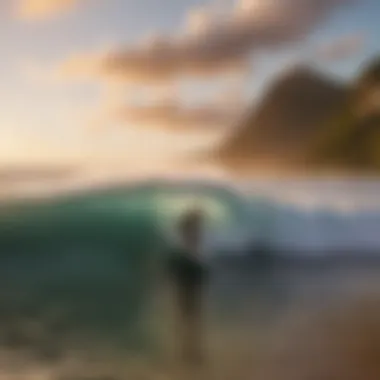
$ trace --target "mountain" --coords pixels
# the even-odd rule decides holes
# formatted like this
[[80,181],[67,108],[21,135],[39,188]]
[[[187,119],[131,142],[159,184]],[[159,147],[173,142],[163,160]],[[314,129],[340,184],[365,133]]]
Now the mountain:
[[345,106],[325,127],[309,155],[308,160],[311,164],[322,168],[331,167],[343,170],[347,170],[364,173],[378,174],[380,170],[380,57],[371,62],[359,77],[352,85],[349,92],[349,96]]
[[297,66],[279,77],[268,90],[259,105],[248,111],[242,123],[222,144],[215,153],[215,158],[228,166],[255,168],[266,166],[286,167],[294,165],[303,159],[326,123],[344,106],[347,96],[347,86],[334,80],[306,66]]

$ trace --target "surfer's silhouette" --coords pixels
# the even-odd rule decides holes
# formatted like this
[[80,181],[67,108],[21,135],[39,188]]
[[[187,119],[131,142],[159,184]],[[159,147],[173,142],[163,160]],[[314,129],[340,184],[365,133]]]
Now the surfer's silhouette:
[[169,269],[175,293],[175,305],[178,317],[179,339],[180,349],[184,359],[187,363],[194,364],[198,364],[203,360],[202,347],[202,301],[206,276],[206,270],[205,266],[202,262],[201,247],[204,217],[203,212],[199,209],[191,209],[182,216],[176,226],[179,239],[179,243],[177,247],[172,250],[169,261]]

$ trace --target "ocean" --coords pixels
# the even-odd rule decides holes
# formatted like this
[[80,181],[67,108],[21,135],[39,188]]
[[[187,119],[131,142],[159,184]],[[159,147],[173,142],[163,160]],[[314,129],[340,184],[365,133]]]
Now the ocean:
[[[286,254],[267,244],[274,231],[274,205],[262,198],[248,199],[223,188],[198,185],[190,188],[151,183],[37,201],[8,203],[3,206],[0,218],[0,357],[6,377],[31,378],[103,379],[176,378],[184,372],[175,359],[175,331],[171,299],[167,289],[160,281],[160,270],[165,259],[166,239],[177,217],[188,207],[201,204],[209,215],[207,261],[212,273],[205,300],[205,343],[210,369],[217,378],[236,379],[255,374],[266,379],[276,378],[272,366],[267,365],[268,358],[280,355],[279,366],[298,367],[297,360],[283,353],[300,355],[309,349],[306,336],[310,335],[310,348],[330,357],[321,347],[331,339],[331,333],[327,334],[327,325],[319,326],[324,314],[329,322],[344,326],[356,302],[368,301],[355,321],[348,319],[347,333],[343,330],[334,340],[343,342],[354,330],[372,328],[371,336],[377,336],[380,325],[373,322],[371,316],[378,313],[380,261],[372,257],[346,260],[341,258],[328,259],[305,252],[300,258],[300,245],[295,256],[287,247]],[[301,333],[294,326],[299,324],[308,330]],[[252,217],[248,210],[255,211]],[[369,318],[372,324],[363,321]]]

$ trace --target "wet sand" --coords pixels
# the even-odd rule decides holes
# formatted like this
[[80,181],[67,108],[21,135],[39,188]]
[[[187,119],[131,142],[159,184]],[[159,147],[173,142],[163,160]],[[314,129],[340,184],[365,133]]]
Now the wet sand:
[[[204,336],[206,355],[204,366],[199,368],[190,368],[181,364],[176,355],[170,299],[156,298],[155,304],[146,310],[145,325],[151,344],[148,349],[138,350],[118,346],[109,341],[79,337],[65,340],[65,334],[51,335],[46,319],[25,320],[16,327],[13,341],[3,342],[0,358],[2,379],[49,379],[53,380],[98,379],[132,380],[144,379],[161,380],[200,379],[243,380],[247,379],[270,380],[274,379],[295,380],[380,379],[380,269],[375,266],[344,266],[276,267],[262,271],[247,266],[243,268],[219,265],[215,268],[208,294]],[[2,337],[9,330],[9,326],[3,325]]]

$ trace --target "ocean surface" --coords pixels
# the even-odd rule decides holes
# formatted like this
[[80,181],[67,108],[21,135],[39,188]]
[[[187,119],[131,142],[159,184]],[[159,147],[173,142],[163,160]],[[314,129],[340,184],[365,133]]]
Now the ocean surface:
[[[297,232],[304,237],[303,222],[292,229],[293,238],[284,239],[284,230],[279,230],[278,206],[260,197],[244,198],[227,189],[198,185],[193,188],[150,184],[140,186],[89,193],[36,202],[21,202],[3,205],[0,217],[0,359],[7,377],[30,378],[139,378],[143,371],[145,378],[158,378],[175,363],[175,331],[170,293],[161,280],[160,272],[165,256],[166,240],[178,215],[188,207],[202,204],[208,215],[206,259],[212,273],[205,300],[205,343],[210,361],[217,369],[229,366],[224,372],[232,373],[244,368],[247,375],[256,371],[266,361],[260,357],[294,338],[288,338],[295,320],[315,316],[323,310],[336,310],[337,319],[350,313],[341,311],[348,305],[355,305],[356,300],[369,299],[377,306],[380,281],[380,257],[361,255],[359,243],[346,261],[341,253],[331,261],[325,247],[322,254],[315,254],[315,245],[295,244],[293,252],[289,244],[280,249],[278,242],[293,242]],[[310,331],[321,329],[320,337],[327,330],[310,321]],[[371,306],[363,315],[371,314],[377,309]],[[355,326],[369,325],[356,319]],[[380,328],[379,322],[372,328],[377,332]],[[288,226],[294,220],[289,218],[284,224]],[[127,375],[132,368],[136,375]]]

